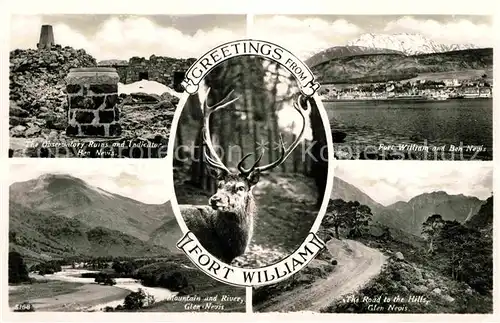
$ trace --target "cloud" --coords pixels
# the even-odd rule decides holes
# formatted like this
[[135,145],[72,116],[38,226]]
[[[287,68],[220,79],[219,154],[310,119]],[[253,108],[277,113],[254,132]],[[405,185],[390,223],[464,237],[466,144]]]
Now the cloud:
[[[493,31],[490,24],[473,22],[464,18],[445,22],[441,22],[431,19],[424,19],[407,16],[398,16],[384,24],[379,25],[377,16],[366,16],[366,19],[360,20],[360,16],[356,16],[356,23],[342,18],[330,21],[321,18],[281,16],[256,16],[252,30],[252,36],[279,44],[290,50],[300,58],[304,60],[316,53],[327,48],[346,45],[348,41],[356,40],[363,33],[385,34],[408,33],[418,33],[438,43],[447,44],[459,44],[470,43],[483,47],[491,47],[493,43]],[[448,15],[442,17],[452,17]]]
[[344,19],[339,19],[331,22],[318,18],[306,18],[302,19],[293,17],[277,15],[279,16],[264,16],[256,17],[253,25],[251,31],[253,37],[276,43],[290,50],[301,59],[305,60],[315,53],[336,45],[343,45],[354,36],[362,32],[360,28]]
[[107,191],[134,199],[145,203],[156,204],[161,204],[167,202],[172,197],[171,186],[171,180],[165,170],[165,160],[150,160],[146,163],[137,161],[133,163],[124,163],[111,160],[96,160],[96,163],[90,162],[84,159],[79,160],[77,159],[69,163],[63,160],[57,161],[52,160],[48,162],[36,160],[36,164],[19,162],[10,165],[9,180],[10,183],[25,181],[36,178],[44,174],[67,174],[81,179],[93,186],[98,187]]
[[335,175],[363,191],[376,201],[385,205],[391,204],[400,201],[407,201],[412,198],[423,193],[437,191],[443,191],[455,195],[462,194],[485,199],[492,194],[492,166],[479,163],[458,163],[452,164],[444,162],[412,162],[408,161],[404,163],[367,163],[340,163],[335,171]]
[[[215,27],[211,29],[197,31],[191,35],[172,27],[162,26],[145,17],[127,17],[123,18],[113,17],[103,22],[95,33],[87,35],[66,24],[60,23],[53,24],[55,42],[64,46],[70,46],[76,49],[82,48],[98,60],[113,59],[128,59],[133,56],[148,57],[152,55],[165,56],[180,58],[199,57],[212,47],[228,41],[243,37],[242,31],[225,29],[221,27]],[[42,16],[13,16],[11,23],[11,49],[22,48],[35,48],[39,38],[40,27],[42,23]]]
[[493,43],[493,31],[491,26],[483,23],[474,23],[466,19],[444,22],[439,22],[432,19],[417,19],[413,17],[403,17],[396,20],[388,22],[384,28],[384,32],[389,33],[419,33],[439,43],[448,44],[461,44],[470,43],[478,46],[491,47]]

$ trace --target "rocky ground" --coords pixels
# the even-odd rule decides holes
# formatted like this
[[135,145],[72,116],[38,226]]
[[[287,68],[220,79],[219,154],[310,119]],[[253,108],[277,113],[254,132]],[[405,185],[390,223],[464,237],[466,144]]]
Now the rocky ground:
[[[449,278],[427,265],[420,263],[414,255],[408,255],[408,259],[401,251],[395,251],[393,247],[385,247],[381,244],[376,242],[368,243],[365,240],[366,244],[379,249],[388,257],[388,261],[384,266],[381,274],[356,293],[344,297],[321,310],[321,312],[336,313],[467,313],[488,313],[492,311],[492,305],[491,296],[481,295],[465,283],[456,281]],[[379,301],[379,297],[388,297],[388,302]],[[356,298],[361,301],[352,301]]]
[[[51,50],[15,50],[10,52],[10,87],[9,122],[10,142],[9,157],[123,157],[136,158],[165,156],[170,128],[178,98],[168,93],[158,95],[142,93],[124,94],[120,96],[119,106],[121,114],[123,132],[120,138],[109,140],[99,139],[99,147],[89,147],[88,142],[94,139],[81,139],[66,136],[65,131],[68,122],[67,113],[68,106],[64,79],[71,68],[96,66],[96,60],[83,50],[76,50],[70,47],[53,46]],[[83,142],[85,148],[82,153],[80,146]]]

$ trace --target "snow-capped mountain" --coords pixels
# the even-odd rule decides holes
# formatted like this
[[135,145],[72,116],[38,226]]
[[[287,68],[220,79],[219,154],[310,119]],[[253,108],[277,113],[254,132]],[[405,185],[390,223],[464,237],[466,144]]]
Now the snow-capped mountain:
[[472,44],[441,44],[427,38],[420,34],[401,33],[397,34],[378,34],[368,33],[362,35],[358,38],[347,43],[347,46],[361,46],[375,48],[382,48],[391,49],[403,52],[407,55],[411,55],[431,53],[435,53],[459,50],[478,48],[478,47]]

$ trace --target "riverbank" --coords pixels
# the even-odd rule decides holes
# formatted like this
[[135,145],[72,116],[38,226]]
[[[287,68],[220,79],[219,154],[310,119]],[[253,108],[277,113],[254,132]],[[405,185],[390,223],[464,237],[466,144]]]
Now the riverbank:
[[9,308],[14,309],[16,305],[24,302],[28,302],[32,304],[37,312],[64,312],[87,311],[100,304],[106,304],[110,302],[119,300],[122,301],[130,292],[124,289],[111,286],[106,286],[95,284],[86,284],[53,280],[39,281],[28,285],[9,286]]
[[162,301],[171,297],[177,294],[167,289],[158,287],[148,287],[144,286],[139,282],[131,278],[117,278],[115,286],[110,286],[100,285],[94,282],[94,278],[84,278],[80,276],[84,273],[93,273],[97,271],[73,269],[65,269],[54,274],[42,276],[30,272],[30,278],[34,280],[33,284],[9,286],[9,306],[13,307],[17,304],[27,301],[33,304],[36,311],[100,311],[109,306],[115,307],[123,303],[126,296],[132,292],[136,292],[140,289],[153,296],[156,302]]

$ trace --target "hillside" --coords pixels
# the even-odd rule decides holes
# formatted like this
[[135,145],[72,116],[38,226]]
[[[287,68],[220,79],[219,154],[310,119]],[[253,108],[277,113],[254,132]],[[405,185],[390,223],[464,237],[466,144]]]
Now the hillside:
[[470,228],[472,228],[483,231],[483,230],[491,233],[493,229],[493,197],[489,197],[486,202],[482,205],[477,213],[472,215],[471,217],[466,220],[465,225]]
[[[374,228],[381,225],[396,229],[395,233],[401,235],[399,231],[412,234],[418,237],[421,233],[421,225],[429,216],[436,213],[441,215],[446,220],[456,220],[462,223],[469,217],[477,213],[485,202],[475,197],[460,195],[450,195],[442,191],[421,194],[413,198],[407,202],[400,201],[388,206],[384,206],[378,203],[362,191],[350,184],[338,178],[335,178],[331,199],[341,198],[345,201],[358,201],[362,204],[369,206],[373,214]],[[373,231],[380,231],[378,228]]]
[[335,46],[315,54],[306,60],[305,61],[306,65],[310,67],[314,67],[318,65],[329,61],[335,58],[346,57],[376,55],[400,55],[404,56],[405,54],[400,51],[382,48],[375,48],[363,46]]
[[334,180],[333,187],[331,195],[331,199],[341,199],[345,201],[357,201],[364,205],[369,206],[372,211],[375,210],[383,209],[384,206],[375,201],[365,193],[359,189],[352,185],[337,177],[335,177]]
[[[361,83],[384,82],[391,80],[398,81],[412,78],[424,73],[451,72],[460,72],[472,70],[491,70],[493,65],[493,48],[459,50],[440,53],[422,54],[406,56],[399,52],[386,50],[382,53],[376,51],[372,54],[350,55],[344,55],[340,49],[326,50],[322,58],[311,58],[312,64],[309,65],[320,83]],[[348,50],[354,52],[353,46],[349,46]]]
[[122,232],[147,242],[151,233],[165,221],[175,218],[171,209],[169,202],[159,205],[150,205],[108,192],[97,187],[93,187],[80,179],[68,175],[54,174],[47,174],[35,179],[24,182],[15,183],[10,186],[10,201],[25,207],[33,212],[46,213],[80,221],[91,227],[102,227]]
[[96,257],[101,256],[142,256],[165,255],[171,254],[168,249],[150,245],[146,242],[118,231],[100,227],[91,227],[76,219],[71,219],[45,212],[37,212],[17,203],[10,201],[9,206],[9,234],[10,250],[20,252],[28,262],[34,262],[38,260],[62,257],[70,257],[79,255]]
[[[388,212],[385,214],[380,214],[378,221],[389,224],[396,224],[401,229],[405,231],[416,235],[420,235],[422,223],[432,214],[440,214],[444,220],[456,220],[462,223],[471,215],[477,213],[484,201],[474,197],[459,195],[450,195],[442,191],[426,193],[417,196],[406,202],[399,202],[387,207]],[[388,217],[395,214],[399,214],[398,222],[394,222]]]

